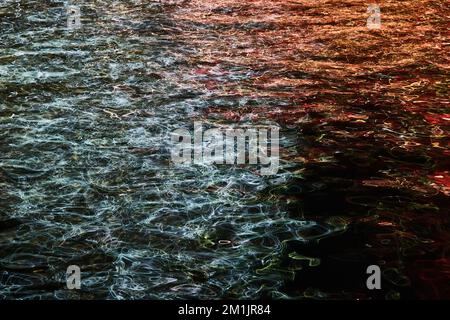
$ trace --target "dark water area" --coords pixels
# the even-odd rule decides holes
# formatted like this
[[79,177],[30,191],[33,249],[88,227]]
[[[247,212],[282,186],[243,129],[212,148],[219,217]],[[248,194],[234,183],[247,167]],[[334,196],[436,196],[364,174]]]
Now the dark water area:
[[[0,298],[5,299],[255,299],[431,299],[450,298],[449,221],[450,175],[448,73],[448,5],[443,1],[381,1],[382,29],[370,30],[366,27],[367,5],[365,1],[236,1],[34,1],[0,0]],[[180,128],[191,128],[195,120],[213,126],[227,125],[280,125],[280,169],[275,176],[263,176],[252,166],[199,166],[177,167],[170,163],[170,132]],[[82,290],[66,290],[66,267],[77,264],[82,270]],[[366,289],[366,267],[375,264],[382,269],[382,290]],[[77,29],[67,29],[67,4],[80,6],[81,26]]]

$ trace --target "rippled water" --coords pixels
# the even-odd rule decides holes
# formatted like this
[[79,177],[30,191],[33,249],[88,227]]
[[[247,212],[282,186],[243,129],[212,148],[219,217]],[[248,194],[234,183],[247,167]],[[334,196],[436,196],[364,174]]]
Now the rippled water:
[[[328,34],[314,34],[317,28],[331,28],[322,18],[335,9],[325,3],[277,1],[80,1],[82,28],[67,30],[66,1],[1,1],[0,10],[0,155],[0,298],[71,298],[146,299],[201,298],[354,298],[445,295],[448,289],[414,290],[429,270],[434,284],[441,282],[450,263],[442,248],[447,245],[448,189],[441,180],[448,176],[445,126],[448,120],[430,126],[417,115],[405,110],[391,88],[384,91],[372,85],[405,80],[393,66],[386,74],[387,63],[365,52],[353,57]],[[174,166],[170,161],[170,132],[179,128],[191,129],[195,120],[214,126],[224,124],[255,125],[281,124],[281,168],[276,176],[261,176],[253,166]],[[384,264],[386,284],[380,294],[365,290],[365,268],[372,263]],[[82,268],[82,291],[66,290],[65,275],[67,266],[76,264]],[[446,74],[437,61],[423,72],[432,76],[437,89],[442,92]],[[358,24],[364,35],[365,4],[356,8],[353,22],[345,19],[337,23]],[[438,115],[446,97],[437,95],[426,101],[427,111]],[[369,71],[367,64],[356,65],[362,57],[376,60],[381,69]],[[441,176],[432,184],[423,179]],[[402,67],[422,70],[413,63]],[[350,10],[344,5],[336,7],[343,12]]]

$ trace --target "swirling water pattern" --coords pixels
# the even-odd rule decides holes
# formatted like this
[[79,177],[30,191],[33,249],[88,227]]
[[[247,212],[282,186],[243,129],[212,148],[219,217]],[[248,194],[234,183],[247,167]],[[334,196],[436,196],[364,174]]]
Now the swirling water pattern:
[[[141,298],[210,298],[229,297],[252,298],[260,296],[261,292],[278,288],[286,275],[278,271],[256,272],[278,256],[285,240],[305,238],[297,231],[317,227],[315,222],[289,218],[282,206],[270,201],[260,201],[258,194],[268,186],[277,186],[290,177],[288,172],[281,173],[277,179],[262,178],[253,168],[192,166],[180,168],[170,164],[169,133],[178,128],[190,128],[194,119],[201,118],[202,109],[212,103],[236,103],[232,100],[211,94],[190,78],[190,61],[201,48],[183,38],[184,23],[175,21],[170,16],[178,8],[174,5],[149,1],[138,6],[131,1],[82,3],[82,29],[68,31],[65,26],[65,2],[9,1],[1,5],[3,15],[1,36],[2,50],[1,160],[2,216],[12,227],[1,236],[2,256],[0,262],[3,270],[0,291],[5,298],[96,298],[132,299]],[[74,293],[65,289],[65,268],[73,264],[80,265],[83,276],[83,291]],[[245,80],[246,74],[237,72],[234,76]],[[293,143],[284,137],[283,144]]]
[[[448,237],[444,235],[446,214],[436,215],[446,205],[445,164],[445,115],[438,109],[448,101],[438,92],[444,92],[445,73],[435,45],[425,51],[397,45],[394,31],[388,37],[365,30],[364,1],[332,4],[327,1],[161,1],[36,1],[0,0],[0,298],[67,299],[290,298],[365,298],[378,296],[365,290],[364,268],[371,263],[385,264],[382,295],[387,298],[415,295],[409,290],[413,277],[431,283],[429,297],[447,294],[440,287],[449,265],[444,252]],[[195,120],[211,126],[230,125],[281,125],[280,142],[282,159],[277,176],[261,176],[253,166],[176,166],[170,162],[170,132],[179,128],[191,129]],[[82,290],[66,290],[65,273],[68,265],[80,265],[82,272]],[[67,29],[66,5],[75,4],[81,8],[81,29]],[[390,59],[412,74],[430,75],[422,84],[402,75]],[[432,118],[432,126],[417,118],[423,103],[427,108],[426,119]],[[392,53],[379,53],[371,47],[383,41]],[[441,11],[436,4],[428,17],[434,24]],[[431,98],[419,96],[418,89],[437,91]],[[427,177],[438,177],[433,185],[422,181]],[[425,140],[432,140],[434,148],[421,147]],[[385,13],[397,5],[387,1]],[[419,34],[429,36],[426,23]],[[400,82],[403,92],[394,87]],[[413,225],[414,218],[423,224]],[[409,56],[414,51],[420,58]]]

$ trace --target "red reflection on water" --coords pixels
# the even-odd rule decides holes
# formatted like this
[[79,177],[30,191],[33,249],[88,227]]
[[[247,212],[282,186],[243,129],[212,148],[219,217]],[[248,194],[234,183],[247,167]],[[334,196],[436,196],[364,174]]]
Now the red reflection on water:
[[[188,27],[180,34],[180,39],[196,47],[184,72],[184,80],[209,96],[237,101],[233,106],[216,102],[204,111],[204,117],[218,121],[258,123],[269,119],[298,132],[303,144],[282,154],[285,160],[303,167],[301,172],[306,177],[300,183],[311,180],[326,184],[330,198],[341,193],[336,179],[353,181],[345,191],[350,195],[374,197],[374,204],[366,211],[353,207],[326,214],[347,215],[354,228],[364,228],[367,245],[364,256],[385,260],[385,268],[395,268],[400,278],[408,277],[416,296],[429,298],[450,297],[448,287],[450,272],[446,248],[450,242],[448,232],[449,160],[448,55],[445,50],[447,20],[444,5],[441,1],[380,1],[382,29],[370,31],[366,26],[367,2],[358,0],[344,1],[276,1],[270,0],[248,1],[236,0],[204,1],[194,0],[174,13],[174,18],[185,22]],[[402,286],[391,280],[392,291],[386,297],[393,297],[392,292],[402,292]],[[323,216],[303,209],[304,216],[320,220]],[[300,194],[288,196],[306,202],[310,194]],[[367,220],[358,215],[373,217]],[[330,296],[336,293],[329,287]]]

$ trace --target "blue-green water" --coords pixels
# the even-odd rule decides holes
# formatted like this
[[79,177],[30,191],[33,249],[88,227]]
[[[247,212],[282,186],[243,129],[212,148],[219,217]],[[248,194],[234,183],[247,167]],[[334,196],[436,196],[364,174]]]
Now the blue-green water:
[[[207,298],[231,297],[252,298],[277,289],[286,277],[293,277],[286,271],[268,270],[258,271],[276,260],[283,247],[283,240],[303,238],[298,230],[315,228],[314,222],[288,218],[282,203],[272,199],[260,200],[261,190],[283,184],[291,175],[282,169],[277,178],[262,177],[252,167],[194,166],[180,168],[170,164],[169,133],[178,128],[191,128],[194,119],[202,119],[202,109],[212,105],[240,105],[249,98],[220,96],[198,84],[192,71],[201,48],[190,41],[192,25],[187,21],[175,21],[170,17],[177,7],[149,1],[138,7],[128,0],[116,5],[98,2],[82,4],[82,28],[67,31],[64,2],[8,1],[0,7],[2,13],[0,66],[1,82],[1,215],[12,227],[1,233],[1,268],[0,295],[5,298]],[[65,289],[65,269],[72,264],[81,266],[83,291],[75,292]],[[238,71],[233,75],[242,81],[249,77],[248,71]],[[282,144],[296,143],[285,136]]]
[[[407,106],[424,106],[437,118],[445,101],[445,75],[438,58],[411,62],[398,52],[388,55],[365,44],[359,37],[367,36],[377,48],[402,48],[396,39],[364,30],[366,8],[354,6],[353,21],[344,16],[351,11],[344,4],[334,7],[324,1],[316,6],[289,1],[71,1],[81,8],[81,28],[67,29],[66,1],[0,1],[0,299],[56,299],[299,298],[389,298],[446,295],[436,287],[445,282],[446,215],[449,195],[438,190],[445,175],[445,124],[424,122],[416,108],[405,112]],[[191,129],[196,120],[210,127],[224,125],[280,125],[280,167],[276,176],[262,176],[255,166],[211,165],[175,166],[170,159],[170,133],[177,128]],[[383,291],[367,292],[365,269],[370,263],[383,266]],[[81,268],[82,290],[66,289],[66,267],[77,264]],[[420,83],[434,94],[418,98]],[[433,293],[420,288],[421,280],[432,283]],[[412,295],[410,287],[418,286],[424,294]],[[429,80],[419,83],[413,75],[429,76]],[[340,35],[356,25],[362,28]],[[354,41],[349,48],[343,41]]]

